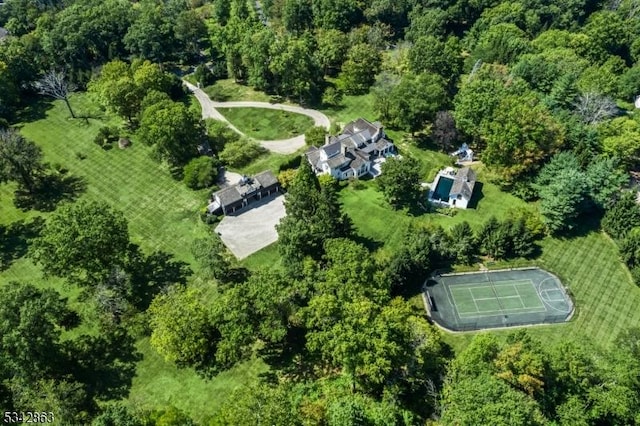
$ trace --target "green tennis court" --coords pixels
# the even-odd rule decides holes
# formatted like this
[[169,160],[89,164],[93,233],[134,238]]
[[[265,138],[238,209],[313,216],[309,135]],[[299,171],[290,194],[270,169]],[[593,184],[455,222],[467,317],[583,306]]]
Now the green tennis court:
[[524,268],[520,269],[458,274],[433,275],[425,284],[425,300],[429,314],[434,321],[446,328],[459,331],[542,323],[562,322],[567,320],[573,311],[573,303],[558,278],[546,271],[536,268]]

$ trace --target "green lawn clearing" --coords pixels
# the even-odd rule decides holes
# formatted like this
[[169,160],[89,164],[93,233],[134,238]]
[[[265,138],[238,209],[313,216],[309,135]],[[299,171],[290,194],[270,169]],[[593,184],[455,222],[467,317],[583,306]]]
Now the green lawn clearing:
[[249,101],[270,102],[273,98],[261,91],[257,91],[250,87],[236,83],[231,79],[217,80],[213,85],[208,86],[202,89],[210,96],[212,100],[221,102],[228,101]]
[[[124,212],[128,221],[132,241],[140,245],[145,252],[160,250],[173,254],[175,258],[193,264],[190,247],[194,239],[204,237],[211,231],[199,218],[199,211],[206,203],[209,190],[193,191],[172,178],[167,167],[151,159],[149,148],[132,139],[133,145],[124,151],[116,147],[105,151],[92,141],[99,128],[105,125],[122,125],[118,118],[100,111],[86,94],[78,93],[71,96],[71,103],[79,116],[88,116],[93,118],[70,120],[64,103],[58,102],[37,104],[38,115],[21,124],[22,134],[42,147],[47,163],[57,164],[68,170],[67,174],[83,179],[87,190],[79,195],[80,199],[103,201]],[[252,382],[265,367],[260,361],[252,361],[221,374],[210,380],[204,380],[189,369],[180,370],[165,362],[149,345],[147,339],[142,339],[138,346],[145,357],[138,365],[129,400],[132,404],[150,409],[161,409],[170,404],[182,409],[196,419],[201,420],[215,411],[232,390]],[[70,298],[71,307],[83,313],[87,305],[77,300],[78,290],[55,278],[44,279],[38,266],[24,256],[13,261],[8,268],[0,271],[0,285],[13,281],[28,282],[44,287],[51,287]],[[0,185],[0,223],[6,225],[38,216],[46,217],[49,213],[31,211],[23,212],[13,206],[13,185]],[[193,280],[206,286],[206,280],[194,275]],[[91,324],[83,324],[81,331],[91,330]]]
[[241,168],[232,170],[245,175],[254,175],[266,170],[270,170],[277,176],[280,171],[281,166],[288,164],[293,164],[296,159],[300,155],[299,153],[289,154],[282,154],[271,152],[269,152],[256,158],[249,164]]
[[260,140],[273,140],[286,139],[303,134],[310,127],[314,124],[313,120],[307,116],[286,111],[261,108],[217,108],[218,111],[228,119],[231,123],[248,136]]
[[[571,292],[576,306],[576,312],[572,321],[566,324],[530,327],[530,332],[544,342],[554,342],[577,336],[587,336],[595,341],[605,345],[611,344],[619,332],[631,326],[640,326],[640,288],[634,285],[625,266],[620,261],[617,247],[607,236],[599,232],[594,231],[569,239],[547,238],[541,242],[542,252],[540,258],[529,262],[496,262],[495,267],[521,266],[525,264],[536,264],[558,275]],[[466,219],[473,227],[478,227],[492,215],[502,219],[512,209],[535,212],[536,207],[503,192],[488,181],[488,176],[480,166],[478,172],[481,192],[475,209],[459,210],[453,217],[430,213],[415,218],[401,211],[393,211],[372,182],[365,182],[361,189],[356,190],[349,186],[342,189],[339,196],[345,211],[351,216],[359,233],[376,246],[384,245],[385,249],[395,249],[401,244],[403,232],[411,222],[440,224],[446,229]],[[341,106],[321,109],[332,121],[340,126],[359,117],[376,120],[372,94],[360,96],[345,96]],[[421,161],[424,180],[431,181],[439,169],[451,162],[446,154],[419,148],[401,132],[387,131],[402,152],[407,152]],[[276,258],[273,245],[247,259],[244,263],[251,268],[265,264]],[[464,348],[476,333],[447,334],[444,339],[457,350]],[[236,87],[232,100],[249,100],[252,95],[240,94],[240,86],[231,84],[228,89]],[[496,331],[502,335],[508,331]]]
[[[339,196],[345,212],[351,217],[359,233],[366,238],[382,243],[388,248],[395,249],[401,244],[404,231],[411,223],[420,224],[438,224],[447,229],[463,221],[469,222],[476,229],[486,222],[492,216],[496,216],[499,220],[505,218],[510,211],[516,209],[530,210],[532,207],[518,198],[503,192],[496,186],[488,182],[477,186],[477,203],[475,209],[457,210],[453,216],[436,213],[427,213],[417,216],[413,216],[402,210],[393,210],[377,187],[375,180],[360,182],[361,189],[356,189],[352,186],[347,186],[341,190]],[[482,172],[477,179],[482,182]]]
[[[531,262],[559,276],[564,286],[568,288],[576,308],[573,318],[570,322],[563,324],[536,326],[528,329],[530,334],[545,343],[555,343],[582,337],[605,347],[611,345],[619,333],[631,327],[640,327],[640,311],[636,308],[640,303],[640,288],[632,282],[629,272],[620,260],[617,247],[609,237],[599,231],[593,231],[583,235],[568,239],[548,238],[542,241],[542,254],[539,258]],[[463,333],[455,334],[445,333],[445,339],[456,351],[465,348],[475,333]],[[504,335],[508,331],[493,331]]]
[[364,118],[370,121],[375,121],[378,114],[374,112],[374,99],[372,94],[365,94],[367,95],[351,96],[344,96],[341,105],[324,108],[319,109],[331,119],[332,123],[336,124],[341,128],[350,121],[360,118]]
[[199,424],[206,424],[206,419],[214,413],[231,397],[234,390],[251,386],[257,382],[260,374],[267,370],[267,366],[259,359],[249,361],[241,364],[210,379],[205,379],[197,375],[190,369],[180,369],[165,361],[150,345],[148,339],[144,339],[138,342],[138,349],[144,356],[143,360],[138,363],[137,374],[134,378],[128,401],[131,406],[142,410],[161,409],[173,406],[185,412]]

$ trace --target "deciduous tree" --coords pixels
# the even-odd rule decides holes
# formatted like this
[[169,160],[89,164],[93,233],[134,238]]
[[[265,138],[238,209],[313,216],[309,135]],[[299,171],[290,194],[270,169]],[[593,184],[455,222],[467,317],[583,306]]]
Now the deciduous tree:
[[339,76],[339,85],[346,93],[354,95],[362,94],[366,93],[375,81],[375,76],[380,68],[381,64],[381,60],[379,52],[374,48],[367,44],[362,43],[351,46],[347,53],[345,61],[342,66],[342,70]]
[[393,126],[414,133],[424,128],[428,121],[433,121],[437,112],[445,106],[447,99],[443,78],[435,74],[425,73],[415,75],[407,73],[401,79],[398,85],[393,88],[389,102],[389,117]]
[[184,175],[183,180],[187,186],[192,189],[200,189],[210,187],[215,183],[218,176],[218,172],[219,162],[215,159],[209,156],[201,156],[190,161],[184,168]]
[[192,253],[203,269],[216,279],[224,283],[230,279],[231,260],[226,248],[218,235],[214,233],[207,238],[196,239],[193,243],[191,249]]
[[170,101],[163,101],[150,106],[142,114],[138,136],[142,142],[153,147],[155,154],[160,158],[168,161],[171,165],[178,166],[183,165],[197,154],[196,146],[205,139],[204,129],[199,118],[184,104]]
[[90,202],[81,202],[71,205],[62,207],[48,218],[47,222],[40,236],[34,240],[32,254],[36,262],[42,265],[43,271],[47,274],[66,278],[81,285],[93,285],[106,278],[114,266],[122,266],[128,253],[129,237],[126,220],[123,214],[104,203]]
[[175,363],[182,367],[194,367],[198,369],[204,369],[211,366],[217,343],[220,338],[219,333],[213,324],[210,311],[203,302],[201,293],[196,289],[180,286],[175,286],[167,293],[156,296],[149,309],[151,333],[151,344],[167,361]]
[[482,152],[482,159],[488,166],[498,170],[504,178],[507,184],[522,175],[536,170],[544,159],[549,156],[562,145],[564,138],[564,130],[543,105],[537,101],[533,95],[523,96],[507,96],[502,99],[493,117],[493,121],[486,123],[483,130],[486,147]]
[[414,207],[421,195],[420,184],[420,180],[421,176],[418,162],[414,159],[407,157],[400,158],[396,157],[392,157],[382,164],[381,174],[376,180],[378,186],[392,206],[397,209],[403,207]]
[[42,163],[42,153],[39,147],[32,142],[26,139],[14,129],[0,130],[0,182],[12,181],[17,182],[20,187],[25,189],[32,194],[37,188],[39,183],[39,179],[42,175],[44,171],[44,167]]

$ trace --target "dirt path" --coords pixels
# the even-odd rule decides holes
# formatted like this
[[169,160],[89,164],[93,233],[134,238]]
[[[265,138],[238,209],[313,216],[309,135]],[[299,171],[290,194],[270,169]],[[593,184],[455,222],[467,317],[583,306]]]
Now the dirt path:
[[[211,118],[226,122],[230,128],[239,134],[245,136],[246,135],[230,123],[216,108],[260,108],[286,111],[305,115],[313,119],[315,126],[323,127],[328,130],[330,127],[330,121],[326,115],[316,110],[308,109],[296,106],[263,102],[245,101],[219,102],[211,100],[205,92],[197,87],[185,81],[183,82],[195,96],[202,107],[202,118]],[[290,154],[305,146],[305,139],[304,135],[300,135],[293,138],[267,141],[261,140],[256,141],[263,147],[273,152],[284,154]]]

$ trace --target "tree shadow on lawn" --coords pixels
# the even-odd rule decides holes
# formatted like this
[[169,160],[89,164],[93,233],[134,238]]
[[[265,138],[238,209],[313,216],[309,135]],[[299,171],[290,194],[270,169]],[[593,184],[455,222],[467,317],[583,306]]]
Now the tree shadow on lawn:
[[44,212],[49,212],[54,210],[61,201],[75,201],[86,189],[86,182],[82,178],[70,175],[66,175],[57,173],[49,173],[42,177],[37,189],[33,193],[21,188],[15,191],[14,205],[21,210],[26,211],[31,209]]
[[350,238],[355,242],[367,248],[370,252],[374,252],[381,247],[385,244],[383,242],[372,239],[373,238],[363,236],[359,234],[355,234]]
[[570,239],[585,236],[601,229],[601,213],[597,211],[591,210],[581,214],[575,221],[572,227],[566,231],[555,234],[554,237],[561,239]]
[[13,223],[5,227],[0,226],[0,271],[8,269],[14,261],[23,257],[27,254],[29,246],[31,240],[39,235],[44,223],[44,219],[39,216],[28,222],[21,220]]
[[27,98],[25,102],[25,106],[16,112],[15,117],[17,123],[28,123],[46,118],[46,111],[47,111],[53,108],[52,100],[33,96]]

